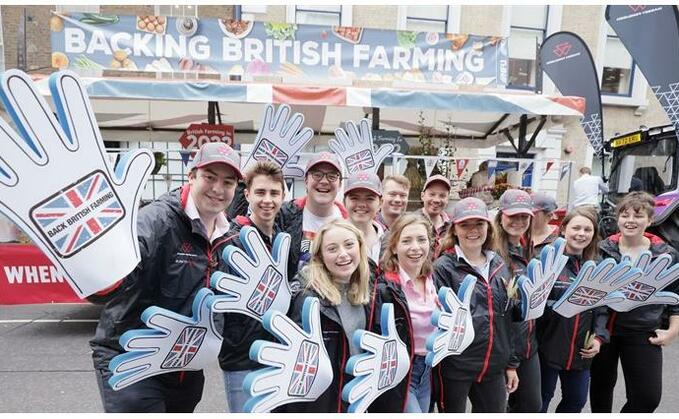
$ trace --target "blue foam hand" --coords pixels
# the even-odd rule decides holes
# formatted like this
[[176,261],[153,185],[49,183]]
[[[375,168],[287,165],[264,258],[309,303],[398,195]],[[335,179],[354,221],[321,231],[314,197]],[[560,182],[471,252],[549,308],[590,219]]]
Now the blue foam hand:
[[[668,285],[679,279],[679,263],[669,267],[672,263],[672,256],[664,253],[651,262],[652,256],[648,250],[641,253],[633,264],[633,266],[641,270],[643,274],[639,279],[628,284],[620,290],[624,296],[624,300],[607,304],[613,309],[619,312],[626,312],[642,306],[655,304],[664,305],[664,304],[673,305],[679,304],[679,296],[675,293],[668,291],[660,291]],[[630,262],[632,258],[625,256],[622,261]]]
[[427,354],[425,358],[427,365],[433,367],[446,357],[463,353],[474,340],[475,334],[470,306],[474,288],[477,280],[473,275],[467,275],[461,284],[456,295],[451,288],[443,287],[439,290],[438,297],[444,311],[435,310],[432,316],[432,324],[438,328],[426,339]]
[[[83,298],[110,286],[131,272],[141,260],[136,230],[136,220],[141,193],[153,163],[153,155],[147,150],[138,150],[128,153],[118,165],[115,171],[111,168],[101,135],[86,90],[75,73],[67,71],[55,73],[50,76],[49,85],[58,116],[58,120],[29,76],[19,70],[8,70],[0,76],[0,97],[18,132],[0,118],[0,211],[20,227],[47,256],[54,265],[61,268],[69,284],[79,297]],[[110,252],[116,248],[115,257]]]
[[394,151],[394,144],[384,144],[378,148],[374,146],[372,132],[372,128],[368,119],[362,119],[359,123],[359,129],[353,121],[346,122],[346,130],[341,128],[335,129],[335,138],[329,140],[329,148],[338,155],[348,173],[351,174],[363,171],[377,173],[381,164],[388,155]]
[[618,303],[626,299],[620,289],[641,277],[643,272],[637,268],[632,267],[628,260],[618,264],[613,258],[608,258],[598,263],[589,260],[583,264],[577,276],[553,307],[554,311],[564,317],[569,318],[587,310],[606,305]]
[[243,166],[243,172],[247,171],[257,161],[266,160],[271,161],[283,170],[287,176],[304,177],[304,169],[291,159],[313,138],[313,129],[306,127],[302,128],[304,121],[304,116],[300,113],[295,113],[291,116],[291,108],[286,104],[281,104],[275,112],[273,104],[267,104],[265,108],[261,126],[254,143],[253,150]]
[[406,345],[400,338],[396,329],[393,304],[383,304],[381,312],[381,335],[365,330],[355,330],[353,338],[353,342],[367,352],[354,355],[348,359],[345,371],[355,377],[343,388],[342,397],[345,402],[349,403],[348,412],[353,413],[361,413],[366,411],[374,400],[382,394],[400,383],[406,376],[410,367],[410,358]]
[[291,238],[288,233],[279,233],[275,239],[270,253],[256,229],[245,225],[240,232],[240,239],[245,251],[234,246],[227,246],[223,252],[223,259],[239,276],[233,275],[218,271],[211,275],[211,286],[226,295],[215,303],[214,310],[219,313],[230,312],[244,314],[260,321],[266,310],[272,309],[286,313],[289,307],[292,293],[287,276],[287,265]]
[[521,275],[517,281],[521,298],[522,320],[526,321],[538,318],[543,314],[548,298],[553,287],[560,274],[564,268],[568,260],[563,254],[565,247],[565,240],[562,238],[558,238],[551,244],[544,247],[541,252],[540,259],[532,259],[527,266],[527,275]]
[[109,369],[113,374],[107,383],[116,391],[150,377],[171,372],[201,370],[215,362],[221,348],[222,338],[215,326],[211,307],[218,298],[210,289],[203,288],[195,296],[192,307],[192,318],[155,306],[145,309],[141,316],[142,320],[150,329],[137,329],[126,331],[119,339],[120,344],[127,352],[116,356],[109,362]]
[[262,320],[264,328],[274,335],[281,343],[258,340],[252,344],[249,355],[252,360],[269,366],[249,373],[243,383],[243,388],[250,396],[244,407],[245,412],[258,413],[267,412],[289,403],[314,401],[323,394],[332,382],[333,376],[332,364],[323,342],[320,315],[320,303],[317,298],[307,297],[304,302],[302,313],[303,330],[285,315],[275,310],[267,311]]

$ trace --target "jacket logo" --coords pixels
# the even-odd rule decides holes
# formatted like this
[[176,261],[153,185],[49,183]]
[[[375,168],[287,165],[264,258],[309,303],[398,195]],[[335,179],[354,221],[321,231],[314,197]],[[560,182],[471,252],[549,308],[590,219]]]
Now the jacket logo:
[[185,241],[181,243],[180,250],[183,253],[192,253],[193,249],[193,247],[190,242]]
[[568,42],[564,42],[556,45],[553,51],[553,52],[556,56],[561,58],[562,57],[566,56],[570,51],[572,47],[572,45]]
[[630,5],[628,6],[634,13],[639,12],[646,9],[646,5]]

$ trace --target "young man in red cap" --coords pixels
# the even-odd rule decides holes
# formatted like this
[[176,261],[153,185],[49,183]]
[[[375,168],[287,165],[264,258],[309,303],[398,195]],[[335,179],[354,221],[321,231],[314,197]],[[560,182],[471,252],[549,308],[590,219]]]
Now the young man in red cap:
[[223,143],[209,143],[202,146],[196,154],[190,166],[189,183],[178,189],[165,194],[139,211],[137,223],[141,261],[134,271],[114,286],[90,297],[92,302],[105,302],[94,338],[90,341],[97,380],[105,412],[192,412],[202,397],[204,378],[202,371],[183,371],[150,377],[116,392],[107,384],[111,374],[108,365],[113,357],[125,352],[119,344],[120,335],[128,330],[146,327],[139,317],[146,308],[153,305],[191,317],[194,297],[201,288],[209,285],[212,272],[226,268],[221,259],[230,225],[224,212],[233,198],[237,180],[242,179],[239,157],[235,151]]
[[448,204],[451,187],[450,181],[445,177],[441,175],[435,175],[428,178],[425,183],[421,194],[421,198],[423,202],[422,214],[431,221],[434,228],[435,237],[432,244],[432,257],[435,259],[438,255],[438,249],[440,241],[445,235],[452,223],[449,216],[445,211]]

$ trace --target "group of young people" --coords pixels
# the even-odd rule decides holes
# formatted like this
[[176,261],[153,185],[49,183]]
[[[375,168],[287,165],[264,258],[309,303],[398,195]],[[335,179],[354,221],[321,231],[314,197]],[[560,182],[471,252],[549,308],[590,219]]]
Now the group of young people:
[[[287,404],[279,409],[286,412],[346,412],[347,406],[340,394],[352,377],[344,371],[349,358],[361,351],[351,337],[358,328],[379,333],[381,305],[393,303],[396,328],[410,355],[410,369],[405,380],[373,401],[368,412],[464,412],[469,398],[474,412],[547,412],[559,378],[563,395],[556,412],[580,412],[586,403],[591,378],[591,410],[610,413],[619,358],[623,364],[627,396],[624,411],[651,412],[658,406],[662,392],[662,346],[670,343],[679,332],[679,310],[675,307],[649,306],[618,314],[604,306],[566,319],[548,308],[537,321],[522,322],[513,279],[525,271],[529,261],[559,236],[564,237],[568,261],[548,299],[558,300],[578,273],[583,263],[604,256],[619,259],[650,249],[654,257],[668,252],[678,261],[676,251],[645,231],[653,217],[653,197],[637,191],[620,200],[617,210],[620,233],[600,242],[596,209],[584,205],[568,212],[559,228],[548,225],[557,204],[550,196],[509,189],[502,195],[497,215],[492,219],[484,202],[476,198],[461,199],[447,212],[450,181],[439,174],[426,179],[422,193],[423,209],[406,213],[410,182],[403,176],[380,177],[370,172],[353,173],[343,180],[343,167],[335,154],[325,152],[312,156],[305,170],[306,196],[284,203],[285,183],[280,167],[262,160],[241,174],[237,154],[225,145],[209,144],[202,147],[192,162],[188,184],[139,211],[139,237],[143,259],[135,271],[117,285],[92,297],[106,302],[92,347],[101,395],[106,411],[193,411],[202,393],[204,381],[202,371],[165,374],[149,378],[114,393],[107,385],[109,359],[123,351],[117,341],[123,331],[144,326],[138,316],[144,308],[154,304],[190,316],[192,298],[216,270],[230,271],[219,256],[226,245],[241,246],[238,233],[244,225],[255,227],[269,248],[280,231],[292,235],[287,271],[293,295],[288,316],[301,324],[301,309],[306,296],[319,298],[323,339],[333,367],[333,382],[316,401]],[[476,337],[461,355],[449,356],[432,370],[425,361],[427,337],[433,332],[432,315],[439,305],[436,291],[445,286],[457,292],[467,274],[476,278],[470,306]],[[247,397],[242,382],[249,372],[262,367],[248,357],[251,344],[258,339],[275,340],[257,321],[239,313],[222,315],[223,345],[218,360],[224,376],[228,411],[242,412]],[[248,205],[233,201],[238,180],[244,180],[243,197]],[[225,212],[229,206],[238,209],[228,221]],[[342,185],[344,192],[341,202],[338,193]]]

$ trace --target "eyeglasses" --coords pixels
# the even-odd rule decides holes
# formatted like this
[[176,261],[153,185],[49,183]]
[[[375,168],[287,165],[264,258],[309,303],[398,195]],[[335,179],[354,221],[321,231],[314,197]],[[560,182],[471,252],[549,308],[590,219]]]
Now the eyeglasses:
[[312,171],[314,172],[310,172],[310,173],[312,177],[315,181],[321,181],[325,177],[330,183],[337,181],[340,177],[340,173],[336,172],[332,172]]

